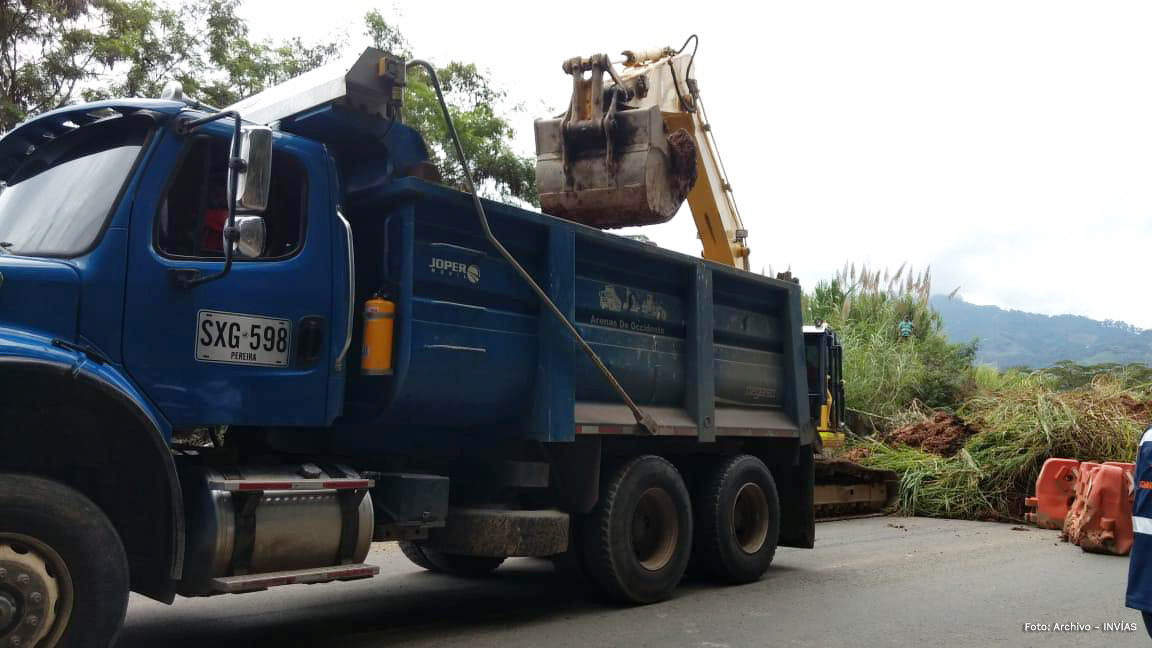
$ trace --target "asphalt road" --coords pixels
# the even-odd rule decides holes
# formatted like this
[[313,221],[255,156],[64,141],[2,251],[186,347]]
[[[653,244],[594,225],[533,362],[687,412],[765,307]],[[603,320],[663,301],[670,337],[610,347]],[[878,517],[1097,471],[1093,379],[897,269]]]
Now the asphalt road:
[[[393,543],[377,545],[369,559],[383,568],[381,577],[353,583],[295,586],[260,593],[178,601],[171,608],[133,595],[119,647],[339,646],[344,647],[408,646],[533,647],[633,646],[717,648],[747,646],[985,646],[994,642],[1028,646],[1148,646],[1151,642],[1137,612],[1122,607],[1128,559],[1088,554],[1059,541],[1056,531],[1014,530],[1010,525],[911,518],[872,518],[820,524],[816,550],[781,549],[771,570],[761,582],[734,588],[688,581],[671,601],[638,608],[613,607],[557,578],[549,562],[512,559],[487,580],[466,580],[425,572],[408,563]],[[1080,624],[1088,629],[1025,631],[1026,624]],[[1136,631],[1106,631],[1103,623],[1135,623]]]

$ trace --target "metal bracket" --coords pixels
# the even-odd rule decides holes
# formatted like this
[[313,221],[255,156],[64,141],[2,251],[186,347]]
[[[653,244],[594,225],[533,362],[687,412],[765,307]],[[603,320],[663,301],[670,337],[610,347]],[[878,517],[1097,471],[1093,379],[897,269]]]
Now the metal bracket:
[[232,492],[235,520],[235,534],[231,574],[238,575],[245,575],[249,573],[255,545],[255,535],[256,527],[255,512],[264,494],[263,491]]
[[[575,57],[564,62],[562,69],[573,78],[573,89],[568,110],[562,118],[560,144],[565,178],[570,187],[573,181],[571,170],[575,150],[588,145],[583,141],[594,135],[598,138],[603,137],[607,164],[610,172],[614,166],[616,157],[614,143],[617,125],[616,114],[621,93],[625,102],[629,97],[629,92],[620,80],[606,54],[597,54],[587,58]],[[604,83],[603,76],[607,72],[617,84],[611,91],[608,110],[604,111]],[[584,79],[584,73],[590,73],[590,78]]]

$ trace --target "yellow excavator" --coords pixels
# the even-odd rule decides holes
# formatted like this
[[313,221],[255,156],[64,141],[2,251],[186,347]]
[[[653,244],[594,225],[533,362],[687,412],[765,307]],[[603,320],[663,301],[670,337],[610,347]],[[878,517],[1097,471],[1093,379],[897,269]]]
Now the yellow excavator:
[[[573,89],[569,106],[561,117],[536,120],[537,186],[543,212],[603,229],[664,223],[674,217],[684,202],[688,203],[702,245],[702,258],[749,271],[748,234],[736,205],[694,75],[694,61],[699,39],[693,34],[679,50],[669,47],[625,50],[615,62],[606,53],[564,60],[563,71],[572,77]],[[827,518],[880,512],[895,500],[896,474],[867,468],[846,460],[829,458],[817,447],[815,503],[818,517]],[[804,331],[810,410],[823,447],[842,445],[846,428],[841,346],[835,333],[825,326],[806,326]]]

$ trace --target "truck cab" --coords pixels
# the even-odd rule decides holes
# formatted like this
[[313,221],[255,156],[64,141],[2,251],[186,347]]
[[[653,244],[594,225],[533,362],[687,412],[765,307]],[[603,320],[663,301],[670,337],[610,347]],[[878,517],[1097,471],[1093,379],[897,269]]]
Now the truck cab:
[[[4,322],[28,335],[41,335],[46,349],[68,350],[61,343],[82,347],[84,360],[117,368],[139,388],[143,400],[172,427],[263,424],[326,425],[339,413],[342,372],[334,370],[348,343],[348,231],[335,212],[335,176],[323,146],[295,136],[274,137],[269,207],[259,216],[266,233],[263,248],[236,259],[227,277],[191,288],[180,284],[181,273],[218,273],[225,262],[221,232],[226,218],[230,128],[218,121],[185,135],[175,125],[192,117],[181,103],[135,102],[58,111],[42,117],[6,137],[4,165],[16,168],[0,198],[0,234],[7,253],[0,260],[6,279]],[[31,151],[12,151],[37,134],[43,143]],[[99,111],[107,115],[80,126],[66,126]],[[45,134],[54,127],[62,131],[49,141]],[[35,309],[25,308],[34,293]]]

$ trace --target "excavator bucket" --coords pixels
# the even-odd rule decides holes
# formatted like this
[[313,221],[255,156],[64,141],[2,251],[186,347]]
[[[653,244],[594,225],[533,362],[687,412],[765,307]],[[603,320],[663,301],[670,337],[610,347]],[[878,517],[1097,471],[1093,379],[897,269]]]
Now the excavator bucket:
[[[535,125],[537,156],[536,178],[541,207],[545,213],[602,229],[665,223],[676,214],[696,179],[696,145],[691,135],[681,128],[669,135],[659,108],[631,109],[625,105],[630,91],[618,85],[604,88],[602,75],[611,68],[605,55],[597,55],[588,60],[576,58],[565,63],[564,68],[574,79],[573,97],[568,111],[561,118],[536,120]],[[591,78],[583,78],[585,72],[591,72]]]

